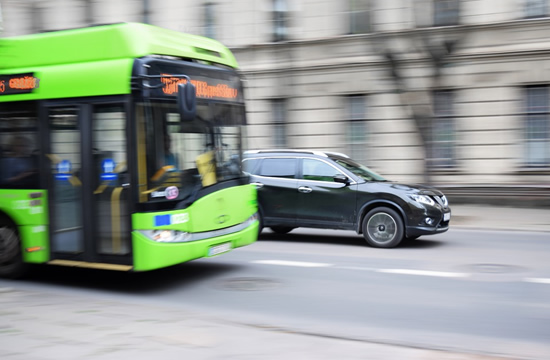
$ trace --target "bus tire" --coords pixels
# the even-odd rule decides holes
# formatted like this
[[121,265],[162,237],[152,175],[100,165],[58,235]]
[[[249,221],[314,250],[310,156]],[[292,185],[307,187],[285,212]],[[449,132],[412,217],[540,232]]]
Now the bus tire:
[[23,277],[28,270],[28,264],[23,262],[20,238],[15,225],[11,222],[0,219],[0,277],[11,279],[15,279]]

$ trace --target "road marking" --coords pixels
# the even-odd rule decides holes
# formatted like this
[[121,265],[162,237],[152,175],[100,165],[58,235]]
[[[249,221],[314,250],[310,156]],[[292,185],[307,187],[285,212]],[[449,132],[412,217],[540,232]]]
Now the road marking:
[[[469,277],[473,274],[456,272],[432,271],[425,270],[403,269],[380,269],[364,267],[342,266],[338,266],[334,264],[324,263],[277,260],[255,260],[250,263],[282,266],[301,267],[314,268],[325,267],[331,267],[339,269],[351,270],[366,271],[381,273],[394,274],[437,277],[450,278],[464,278]],[[524,278],[523,281],[526,282],[550,285],[550,278]]]
[[470,274],[462,273],[449,272],[433,271],[420,270],[402,269],[379,269],[375,272],[384,273],[399,274],[410,275],[429,276],[438,277],[461,278],[470,276]]
[[338,269],[353,270],[366,271],[370,271],[372,272],[377,270],[379,269],[363,267],[344,266],[337,266]]
[[525,278],[524,281],[534,283],[546,284],[550,284],[550,278]]
[[332,264],[323,263],[303,262],[292,261],[276,260],[255,260],[257,261],[252,261],[252,263],[264,264],[273,265],[288,266],[305,267],[328,267],[335,266]]

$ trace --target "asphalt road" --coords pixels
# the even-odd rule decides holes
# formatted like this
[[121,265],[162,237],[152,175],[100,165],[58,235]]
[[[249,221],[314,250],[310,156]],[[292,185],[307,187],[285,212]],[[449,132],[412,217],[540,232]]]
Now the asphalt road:
[[366,246],[362,238],[350,232],[298,229],[285,236],[272,234],[266,229],[257,243],[214,258],[205,259],[150,273],[131,274],[50,267],[42,268],[26,281],[10,284],[30,289],[55,291],[122,301],[196,311],[229,322],[292,333],[313,335],[323,337],[512,357],[519,359],[546,359],[550,358],[550,248],[548,233],[507,232],[451,229],[448,233],[419,239],[394,249],[376,249]]

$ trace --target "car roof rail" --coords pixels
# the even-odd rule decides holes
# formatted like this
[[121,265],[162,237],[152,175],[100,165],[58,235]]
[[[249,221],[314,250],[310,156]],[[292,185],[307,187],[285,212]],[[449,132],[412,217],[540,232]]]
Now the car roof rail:
[[247,154],[251,154],[270,153],[296,153],[311,154],[326,157],[330,155],[334,155],[349,158],[346,154],[336,152],[324,151],[311,150],[295,149],[265,149],[259,150],[248,150],[243,153]]
[[325,152],[325,154],[329,155],[333,155],[342,157],[350,159],[348,158],[350,158],[347,154],[336,152]]

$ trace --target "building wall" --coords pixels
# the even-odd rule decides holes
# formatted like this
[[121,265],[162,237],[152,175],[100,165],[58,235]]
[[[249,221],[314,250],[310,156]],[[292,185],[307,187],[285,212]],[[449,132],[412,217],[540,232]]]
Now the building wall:
[[[544,0],[546,17],[526,19],[526,0],[477,0],[459,1],[459,24],[448,26],[434,26],[434,0],[368,0],[369,32],[351,35],[351,1],[321,0],[286,0],[286,38],[274,42],[274,0],[216,0],[214,4],[213,30],[216,38],[231,48],[237,57],[245,80],[248,111],[250,148],[270,148],[278,144],[273,135],[277,126],[284,126],[287,146],[295,148],[323,149],[354,154],[375,170],[395,180],[423,181],[424,161],[428,155],[412,111],[434,114],[432,93],[435,89],[452,92],[454,157],[452,166],[432,169],[432,182],[439,184],[549,184],[550,179],[550,120],[546,114],[548,162],[538,167],[526,167],[526,118],[525,111],[526,85],[550,85],[550,0]],[[203,35],[207,30],[205,6],[208,1],[153,0],[89,1],[63,0],[39,1],[1,0],[4,19],[4,36],[100,23],[147,20],[152,24],[179,31]],[[457,46],[446,59],[438,77],[428,50],[432,45],[439,52],[444,41],[458,40]],[[360,95],[364,104],[362,121],[351,125],[349,107],[350,97]],[[392,53],[398,60],[398,71],[403,83],[398,86],[387,58],[386,53]],[[282,122],[275,118],[274,101],[284,101],[286,112]],[[359,138],[359,143],[351,143],[351,132],[362,128]]]

